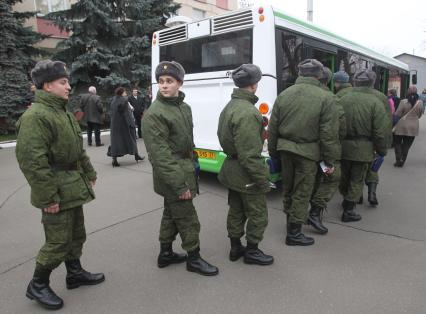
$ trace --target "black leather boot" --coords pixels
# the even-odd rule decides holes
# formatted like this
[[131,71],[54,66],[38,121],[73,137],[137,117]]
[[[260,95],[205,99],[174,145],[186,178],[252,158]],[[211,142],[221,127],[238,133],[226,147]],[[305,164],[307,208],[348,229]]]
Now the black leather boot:
[[310,211],[308,219],[308,224],[309,224],[316,230],[321,234],[326,234],[329,230],[323,225],[322,220],[322,214],[324,210],[325,209],[318,206],[312,205]]
[[285,241],[286,245],[293,246],[306,246],[313,245],[314,243],[314,239],[310,237],[306,237],[302,232],[301,230],[302,228],[302,224],[294,223],[290,223],[288,224],[286,240]]
[[112,157],[112,166],[115,167],[119,167],[120,165],[117,160],[117,157]]
[[74,260],[66,261],[65,263],[67,271],[66,282],[67,289],[74,289],[79,287],[83,285],[96,285],[104,281],[105,277],[103,273],[90,273],[83,269],[79,259]]
[[362,194],[358,201],[358,204],[363,204],[363,196]]
[[139,154],[135,154],[135,160],[138,164],[139,161],[143,161],[145,158],[145,156],[140,156]]
[[248,264],[265,265],[271,265],[274,261],[274,260],[273,256],[267,255],[262,252],[258,247],[258,244],[250,243],[248,241],[246,250],[244,256],[244,263]]
[[219,271],[218,268],[210,264],[201,258],[200,254],[199,253],[199,248],[196,249],[188,253],[187,263],[186,267],[188,271],[193,272],[206,276],[212,276],[217,275]]
[[376,194],[377,184],[375,183],[370,183],[366,186],[368,186],[368,202],[372,205],[378,205],[377,195]]
[[350,222],[357,221],[361,220],[362,217],[354,211],[355,207],[355,202],[351,202],[346,200],[344,200],[342,204],[343,208],[343,212],[341,220],[344,222]]
[[158,257],[157,263],[159,268],[163,268],[168,266],[171,264],[175,264],[184,262],[187,259],[186,254],[180,254],[173,252],[172,245],[172,243],[161,243],[160,253]]
[[37,263],[33,278],[30,282],[27,288],[26,295],[29,299],[34,300],[38,303],[45,308],[53,310],[59,309],[63,307],[63,300],[50,288],[49,283],[49,279],[51,272],[51,270],[43,267]]
[[240,257],[244,256],[244,255],[246,248],[241,243],[241,242],[240,238],[230,238],[231,246],[229,257],[230,261],[237,261]]

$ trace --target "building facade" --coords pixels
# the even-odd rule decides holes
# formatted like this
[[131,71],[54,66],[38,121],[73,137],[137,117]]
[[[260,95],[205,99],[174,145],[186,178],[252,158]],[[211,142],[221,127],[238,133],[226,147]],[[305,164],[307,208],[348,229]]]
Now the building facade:
[[[421,57],[405,53],[399,55],[394,57],[396,59],[405,63],[409,66],[410,72],[410,85],[416,85],[418,90],[419,95],[426,87],[426,58]],[[417,84],[413,84],[412,77],[417,73]]]
[[195,21],[196,20],[200,20],[212,16],[221,14],[238,9],[238,0],[174,0],[182,6],[178,11],[178,15],[180,15],[188,17]]

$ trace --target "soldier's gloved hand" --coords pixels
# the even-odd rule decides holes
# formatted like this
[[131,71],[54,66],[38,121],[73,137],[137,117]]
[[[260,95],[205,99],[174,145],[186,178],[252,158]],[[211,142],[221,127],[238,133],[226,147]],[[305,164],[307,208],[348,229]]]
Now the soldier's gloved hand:
[[192,195],[189,189],[188,190],[182,193],[179,197],[180,200],[188,200],[192,199]]

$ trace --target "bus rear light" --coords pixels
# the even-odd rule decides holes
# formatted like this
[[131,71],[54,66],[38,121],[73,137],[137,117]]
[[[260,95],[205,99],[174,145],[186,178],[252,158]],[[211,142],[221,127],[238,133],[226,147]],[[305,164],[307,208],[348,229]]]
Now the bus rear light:
[[153,45],[156,45],[156,41],[157,40],[153,39]]
[[264,132],[263,130],[262,137],[262,138],[264,141],[268,139],[269,133],[266,129]]
[[261,103],[259,106],[259,110],[261,114],[267,114],[269,111],[269,105],[266,103]]
[[157,38],[157,34],[155,33],[154,32],[153,38],[156,39]]
[[263,116],[263,120],[262,123],[264,127],[268,126],[269,122],[269,119],[267,117]]
[[264,15],[260,15],[259,17],[259,21],[262,22],[265,20],[265,16]]
[[264,10],[263,7],[259,7],[258,12],[259,14],[263,14]]

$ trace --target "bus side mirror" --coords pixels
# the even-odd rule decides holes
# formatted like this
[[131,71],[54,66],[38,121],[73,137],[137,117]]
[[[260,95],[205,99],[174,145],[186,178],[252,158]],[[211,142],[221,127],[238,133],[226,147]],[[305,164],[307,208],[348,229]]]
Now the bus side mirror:
[[415,85],[417,84],[417,74],[413,74],[412,77],[412,84]]

